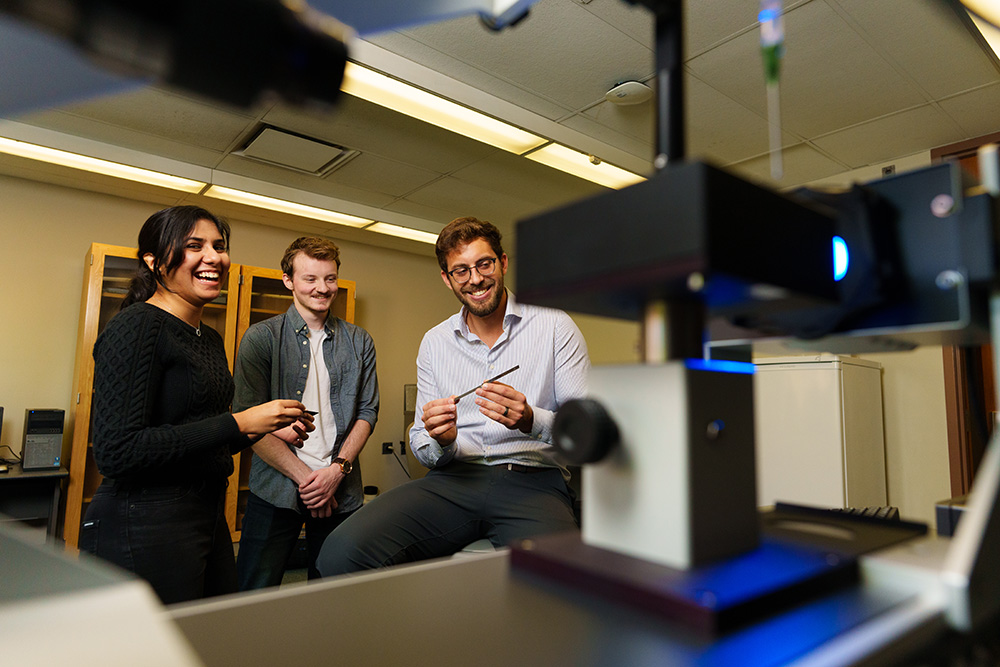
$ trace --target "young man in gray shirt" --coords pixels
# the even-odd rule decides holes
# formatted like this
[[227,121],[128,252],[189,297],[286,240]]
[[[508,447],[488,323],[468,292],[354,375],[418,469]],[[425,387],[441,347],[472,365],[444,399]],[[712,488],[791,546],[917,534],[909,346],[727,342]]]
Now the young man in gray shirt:
[[319,577],[314,562],[327,535],[363,504],[363,491],[358,457],[376,423],[379,405],[375,350],[371,336],[363,329],[332,314],[331,307],[338,293],[339,249],[331,240],[303,236],[288,246],[281,263],[284,285],[291,291],[293,302],[287,312],[251,326],[241,341],[234,372],[236,387],[233,410],[241,410],[277,398],[295,398],[315,413],[312,433],[290,428],[265,436],[253,447],[248,503],[243,521],[237,567],[240,590],[250,590],[279,584],[304,524],[309,557],[308,578]]

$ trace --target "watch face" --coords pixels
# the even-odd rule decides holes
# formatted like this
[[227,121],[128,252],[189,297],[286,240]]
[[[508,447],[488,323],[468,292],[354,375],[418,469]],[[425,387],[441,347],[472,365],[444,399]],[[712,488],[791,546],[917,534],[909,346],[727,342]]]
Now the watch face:
[[341,465],[342,471],[345,475],[351,473],[353,468],[352,462],[342,459],[338,459],[337,462]]

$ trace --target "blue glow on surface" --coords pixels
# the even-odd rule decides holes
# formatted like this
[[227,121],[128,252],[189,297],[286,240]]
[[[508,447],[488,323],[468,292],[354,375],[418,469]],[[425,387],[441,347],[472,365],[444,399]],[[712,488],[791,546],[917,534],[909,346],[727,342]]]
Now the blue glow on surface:
[[758,21],[761,23],[765,23],[776,20],[780,15],[780,11],[776,9],[772,8],[766,8],[760,10],[758,16]]
[[730,373],[749,374],[753,374],[756,367],[751,363],[723,360],[685,359],[685,367],[692,370],[699,370]]
[[843,279],[848,272],[850,261],[849,251],[845,240],[839,236],[833,236],[833,243],[834,265],[834,277],[835,281],[839,281]]

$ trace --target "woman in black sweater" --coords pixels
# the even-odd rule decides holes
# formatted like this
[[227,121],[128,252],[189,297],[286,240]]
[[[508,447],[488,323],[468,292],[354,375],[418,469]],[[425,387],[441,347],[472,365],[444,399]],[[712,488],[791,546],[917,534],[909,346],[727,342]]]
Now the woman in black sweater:
[[139,268],[121,309],[100,335],[94,347],[95,369],[93,423],[93,455],[104,479],[86,513],[80,536],[80,547],[146,578],[165,604],[237,591],[233,545],[224,514],[227,479],[233,472],[232,456],[263,435],[284,428],[304,436],[311,419],[297,400],[275,400],[235,414],[229,413],[234,387],[221,336],[200,322],[204,306],[220,295],[229,271],[229,225],[200,207],[182,206],[163,210],[148,218],[139,235]]

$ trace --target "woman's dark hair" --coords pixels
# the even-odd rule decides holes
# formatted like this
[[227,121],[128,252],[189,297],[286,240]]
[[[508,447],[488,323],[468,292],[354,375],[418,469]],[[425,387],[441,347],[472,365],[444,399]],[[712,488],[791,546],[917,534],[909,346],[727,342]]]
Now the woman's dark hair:
[[[122,308],[149,299],[156,291],[158,283],[165,286],[165,276],[180,265],[184,258],[184,245],[191,231],[199,220],[207,220],[213,223],[221,234],[227,250],[229,246],[230,228],[226,221],[198,206],[187,205],[172,207],[156,212],[148,218],[140,230],[138,238],[138,268],[130,284],[128,293],[123,301]],[[143,259],[146,254],[154,256],[152,270]]]

